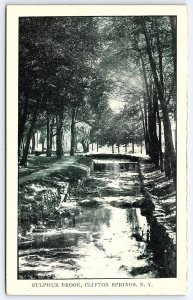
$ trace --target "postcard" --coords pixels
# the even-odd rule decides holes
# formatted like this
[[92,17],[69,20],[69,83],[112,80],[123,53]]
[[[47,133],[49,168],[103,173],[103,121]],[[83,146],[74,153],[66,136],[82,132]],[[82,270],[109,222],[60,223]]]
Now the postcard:
[[187,131],[187,7],[172,5],[7,5],[6,58],[6,286],[8,295],[185,295],[187,291],[187,186],[187,156],[186,151]]

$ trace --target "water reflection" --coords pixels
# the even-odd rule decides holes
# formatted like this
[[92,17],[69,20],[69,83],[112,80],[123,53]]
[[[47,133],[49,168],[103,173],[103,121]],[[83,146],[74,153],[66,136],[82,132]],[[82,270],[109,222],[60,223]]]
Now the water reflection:
[[[157,273],[152,261],[151,253],[147,253],[147,243],[141,232],[142,227],[144,232],[148,226],[144,217],[140,215],[140,210],[135,208],[126,210],[113,207],[107,204],[106,207],[96,208],[85,208],[77,217],[75,229],[65,229],[58,232],[53,230],[45,233],[34,234],[34,239],[30,249],[20,250],[20,277],[24,277],[31,274],[32,278],[43,277],[43,273],[46,279],[48,277],[43,272],[49,272],[49,276],[59,279],[68,278],[109,278],[122,278],[133,277],[132,273],[134,268],[149,266],[151,264],[151,270],[144,270],[143,277],[156,277]],[[137,238],[137,234],[143,238],[141,240]]]
[[[142,216],[139,208],[122,209],[110,205],[110,201],[119,201],[130,194],[134,196],[140,196],[138,176],[136,169],[130,170],[128,165],[123,162],[120,164],[112,162],[103,171],[100,169],[95,171],[93,178],[97,183],[101,181],[103,184],[98,187],[98,197],[102,204],[98,207],[81,207],[75,203],[67,209],[68,204],[65,204],[56,217],[51,223],[47,222],[46,231],[40,232],[34,232],[30,234],[30,242],[21,246],[19,252],[19,278],[28,279],[50,279],[83,278],[128,278],[133,277],[142,278],[159,276],[157,268],[153,262],[153,255],[148,243],[149,239],[149,226],[146,217]],[[67,210],[71,217],[67,216]]]

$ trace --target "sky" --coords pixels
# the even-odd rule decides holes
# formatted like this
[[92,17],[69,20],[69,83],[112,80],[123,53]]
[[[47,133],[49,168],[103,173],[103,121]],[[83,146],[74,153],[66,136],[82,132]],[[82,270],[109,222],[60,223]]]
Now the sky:
[[119,113],[123,107],[124,107],[125,103],[123,99],[116,97],[118,98],[109,99],[109,104],[111,108],[115,113]]

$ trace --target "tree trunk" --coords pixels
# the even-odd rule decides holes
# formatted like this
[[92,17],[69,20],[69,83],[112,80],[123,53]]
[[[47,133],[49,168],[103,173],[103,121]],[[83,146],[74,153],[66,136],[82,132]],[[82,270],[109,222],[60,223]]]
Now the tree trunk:
[[160,161],[160,169],[162,173],[164,170],[163,159],[162,144],[162,129],[160,117],[159,117],[158,121],[159,125],[159,145]]
[[[173,59],[174,73],[173,77],[174,79],[173,86],[171,89],[171,94],[173,94],[173,98],[174,96],[176,101],[176,93],[177,75],[177,51],[176,53],[177,47],[177,30],[176,26],[177,24],[177,20],[176,16],[170,16],[171,27],[172,31],[172,51]],[[177,111],[176,106],[175,104],[174,112],[174,119],[176,125],[177,123],[176,121],[177,117]],[[175,127],[175,141],[174,146],[175,144],[175,150],[177,150],[177,131]],[[175,101],[173,102],[175,103]]]
[[120,144],[117,145],[118,149],[118,153],[120,153]]
[[163,156],[162,147],[162,128],[160,115],[159,110],[158,100],[156,96],[156,106],[157,118],[158,122],[159,134],[158,142],[159,148],[159,163],[161,172],[165,171],[164,170]]
[[31,122],[31,124],[29,130],[27,134],[26,144],[24,149],[22,158],[20,162],[21,167],[22,166],[26,166],[27,160],[28,155],[29,151],[30,142],[32,137],[34,128],[37,120],[38,114],[38,110],[37,108],[34,112]]
[[28,109],[29,95],[24,99],[26,100],[22,100],[22,106],[20,110],[21,111],[23,112],[21,113],[20,113],[19,117],[18,132],[18,154],[20,157],[20,150],[21,144],[23,140],[24,134],[25,126],[27,119]]
[[141,103],[139,99],[140,111],[141,109],[141,115],[143,127],[144,139],[145,143],[146,155],[148,152],[148,145],[147,134],[145,124],[145,120],[142,105],[141,107]]
[[44,154],[44,147],[45,141],[42,141],[42,151]]
[[50,133],[50,151],[52,154],[53,141],[53,136],[51,132]]
[[98,151],[99,145],[97,140],[97,142],[97,153]]
[[36,150],[35,149],[35,134],[33,134],[32,139],[32,151]]
[[74,156],[75,152],[75,122],[76,114],[76,110],[73,106],[72,110],[72,114],[71,127],[71,143],[70,156]]
[[146,43],[147,51],[151,68],[155,84],[158,94],[159,99],[161,106],[163,116],[164,134],[165,142],[165,146],[167,149],[169,156],[172,172],[172,176],[175,182],[176,182],[176,155],[173,143],[172,136],[171,124],[170,122],[167,104],[165,99],[164,98],[164,92],[158,78],[155,61],[154,60],[150,43],[148,35],[146,28],[144,17],[141,17],[141,23]]
[[83,140],[81,140],[81,143],[83,147],[83,152],[86,153],[89,151],[89,146],[88,142],[86,142]]
[[174,86],[176,86],[177,69],[177,57],[176,53],[177,37],[176,23],[177,17],[175,16],[170,16],[170,20],[172,33],[172,51],[173,57],[174,73]]
[[146,71],[144,60],[140,50],[138,49],[140,56],[142,67],[144,78],[145,85],[146,91],[146,97],[144,94],[144,120],[145,134],[145,138],[146,154],[149,155],[150,153],[150,147],[151,147],[150,143],[150,139],[148,130],[147,126],[148,128],[147,108],[146,98],[149,99],[150,99],[150,92],[149,92],[147,76]]
[[151,107],[151,101],[149,100],[147,107],[148,111],[148,115],[147,130],[149,138],[149,155],[152,159],[153,153],[152,145],[151,132],[151,114],[152,116]]
[[164,168],[166,177],[171,178],[172,174],[170,162],[170,159],[168,150],[167,145],[165,145],[165,149],[164,160]]
[[21,151],[20,151],[20,155],[23,155],[24,149],[25,147],[23,139],[21,142],[20,150],[23,150]]
[[44,93],[42,91],[41,96],[40,100],[37,103],[35,109],[34,109],[32,118],[30,127],[27,135],[26,144],[24,149],[22,158],[20,162],[20,166],[21,165],[25,166],[27,162],[27,159],[29,151],[30,143],[33,133],[36,122],[38,117],[39,109],[40,106],[43,101],[44,97]]
[[114,155],[114,144],[112,144],[112,152]]
[[51,156],[51,152],[50,141],[50,124],[49,115],[47,111],[47,145],[46,152],[46,156],[49,157]]
[[162,88],[162,92],[164,90],[164,86],[163,71],[163,64],[162,53],[162,49],[159,36],[159,29],[156,21],[156,33],[157,45],[158,55],[159,67],[160,83]]
[[127,144],[125,144],[125,153],[127,153]]
[[62,143],[63,139],[63,115],[60,115],[56,117],[57,126],[56,143],[56,155],[58,159],[61,159],[63,155],[63,147]]
[[176,183],[176,154],[175,152],[173,143],[171,126],[169,118],[168,109],[166,103],[162,103],[163,120],[164,130],[165,147],[167,148],[169,158],[170,162],[171,170],[171,175]]
[[87,140],[87,152],[89,152],[89,142]]
[[157,97],[155,89],[153,89],[153,103],[151,100],[149,103],[149,132],[151,148],[151,157],[156,167],[159,168],[159,144],[157,135],[156,124],[156,102],[157,100],[156,95]]
[[38,149],[39,145],[39,135],[37,130],[37,142],[36,146]]
[[93,142],[92,145],[92,152],[94,148],[93,147]]
[[75,146],[74,150],[75,148],[75,154],[78,150],[78,142],[76,134],[75,135]]
[[134,153],[134,142],[132,140],[132,153]]
[[[163,70],[163,59],[161,43],[160,44],[159,30],[157,22],[156,21],[157,37],[157,47],[158,53],[159,65],[160,83],[162,90],[163,94],[164,92],[164,87]],[[161,134],[161,121],[159,113],[159,106],[157,97],[157,93],[155,91],[155,102],[157,117],[159,129],[159,143],[158,141],[159,147],[159,153],[160,169],[163,173],[163,155],[162,151]]]
[[50,150],[52,154],[53,140],[53,135],[54,123],[55,117],[53,117],[51,122],[50,129]]
[[176,112],[175,110],[174,117],[175,126],[174,135],[174,141],[175,139],[174,143],[176,152],[177,150],[177,119]]

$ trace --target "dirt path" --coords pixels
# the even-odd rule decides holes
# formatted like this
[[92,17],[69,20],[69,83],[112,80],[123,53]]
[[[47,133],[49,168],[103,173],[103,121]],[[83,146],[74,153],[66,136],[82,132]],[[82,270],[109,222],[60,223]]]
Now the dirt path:
[[50,165],[50,167],[48,168],[33,172],[32,174],[24,176],[21,178],[19,178],[19,184],[22,184],[28,181],[32,181],[36,179],[44,177],[49,175],[56,171],[68,169],[70,167],[72,167],[80,169],[86,171],[84,172],[88,172],[89,171],[89,167],[84,164],[79,162],[77,157],[65,157],[65,158],[58,161]]

